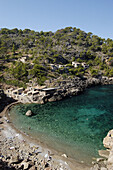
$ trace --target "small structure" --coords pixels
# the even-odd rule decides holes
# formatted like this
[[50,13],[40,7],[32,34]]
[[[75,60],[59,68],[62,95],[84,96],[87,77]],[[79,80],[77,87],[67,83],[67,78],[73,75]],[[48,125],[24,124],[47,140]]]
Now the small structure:
[[56,71],[58,69],[57,65],[51,64],[50,65],[51,69],[54,71]]
[[12,94],[16,95],[14,94],[21,95],[23,91],[23,88],[19,88],[19,89],[14,90],[13,89]]
[[51,97],[55,92],[58,88],[46,88],[46,86],[36,86],[32,87],[26,87],[28,88],[24,90],[23,88],[14,89],[12,88],[5,91],[5,92],[8,96],[13,98],[23,103],[43,103],[47,101],[49,97]]
[[73,61],[75,62],[72,62],[72,66],[74,66],[76,68],[80,66],[81,64],[77,62]]
[[39,91],[33,91],[32,94],[33,96],[38,95],[39,95]]
[[6,93],[11,94],[13,93],[11,92],[15,89],[11,88],[9,89],[8,90],[7,88]]
[[23,91],[23,88],[16,89],[18,90],[18,95],[21,95]]
[[40,94],[46,96],[44,95],[53,94],[56,90],[56,88],[44,88],[46,89],[41,89],[40,92]]
[[28,96],[31,96],[33,91],[33,90],[29,91],[27,93]]
[[89,68],[89,65],[85,64],[87,63],[82,63],[82,65],[84,68],[85,69]]
[[35,92],[36,91],[38,90],[39,91],[42,89],[46,88],[46,86],[36,86],[33,88]]
[[58,65],[58,68],[63,68],[65,66],[63,65]]
[[19,60],[24,63],[26,62],[28,57],[26,56],[23,57],[19,59]]

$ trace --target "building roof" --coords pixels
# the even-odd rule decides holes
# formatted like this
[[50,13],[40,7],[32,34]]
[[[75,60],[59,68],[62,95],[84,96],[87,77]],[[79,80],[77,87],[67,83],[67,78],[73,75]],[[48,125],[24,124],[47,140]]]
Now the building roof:
[[45,86],[35,86],[34,88],[38,89],[36,90],[41,90],[47,87]]
[[39,94],[39,92],[37,91],[35,91],[31,93],[34,94],[32,95]]
[[46,91],[56,90],[58,88],[45,88],[41,90]]
[[18,92],[18,89],[14,90],[11,92]]
[[23,87],[19,88],[16,90],[23,90]]

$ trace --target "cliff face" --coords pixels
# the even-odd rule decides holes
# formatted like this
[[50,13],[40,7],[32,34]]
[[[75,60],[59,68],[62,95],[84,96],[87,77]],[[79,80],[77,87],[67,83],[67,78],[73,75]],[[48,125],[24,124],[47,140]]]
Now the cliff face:
[[[113,84],[113,78],[103,77],[97,78],[93,78],[81,77],[83,78],[75,77],[73,79],[70,77],[67,79],[60,79],[60,81],[58,81],[59,79],[54,80],[50,82],[51,81],[47,81],[46,86],[40,86],[42,87],[37,86],[28,86],[27,89],[23,89],[21,88],[17,89],[8,88],[5,92],[7,95],[21,102],[22,103],[36,103],[43,104],[47,102],[58,101],[64,99],[64,98],[77,95],[82,92],[88,87],[99,85],[104,85]],[[23,90],[20,93],[20,89],[21,89]],[[32,91],[31,88],[31,87],[32,87]]]
[[2,89],[0,89],[0,112],[2,112],[5,107],[6,106],[11,103],[15,101],[15,100],[6,96],[6,95]]
[[105,148],[109,149],[109,153],[107,163],[107,168],[112,170],[113,168],[113,130],[110,130],[105,138],[104,137],[103,143]]

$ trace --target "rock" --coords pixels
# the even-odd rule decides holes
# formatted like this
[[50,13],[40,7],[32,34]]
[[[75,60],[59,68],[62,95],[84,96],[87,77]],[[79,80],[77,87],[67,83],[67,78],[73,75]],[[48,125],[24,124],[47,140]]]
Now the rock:
[[11,164],[15,164],[16,162],[16,164],[20,162],[21,161],[18,155],[17,156],[13,156],[10,160],[9,163]]
[[45,168],[48,168],[49,166],[49,164],[47,162],[45,165]]
[[65,154],[60,155],[64,157],[67,158],[67,155]]
[[24,161],[20,164],[24,166],[24,170],[27,169],[28,169],[29,165],[29,162],[24,162]]
[[47,167],[47,168],[44,169],[46,170],[51,170],[51,167]]
[[31,170],[35,170],[36,169],[35,165],[30,168],[28,169]]
[[100,169],[98,164],[94,165],[94,166],[92,170],[99,170]]
[[107,135],[104,139],[103,141],[104,147],[109,148],[111,149],[113,145],[113,130],[110,130]]
[[7,119],[6,122],[9,123],[11,122]]
[[113,164],[113,152],[111,150],[107,163],[109,164]]
[[107,170],[113,170],[113,165],[111,164],[109,165],[107,165]]
[[11,150],[15,148],[13,147],[8,148]]
[[101,170],[107,170],[107,168],[103,167],[101,167]]
[[100,156],[107,158],[109,157],[109,151],[107,150],[100,150],[98,151]]
[[33,114],[31,110],[29,110],[26,112],[26,116],[32,116]]
[[92,161],[92,165],[95,165],[97,163],[94,161]]
[[105,161],[104,160],[104,158],[97,158],[97,162]]

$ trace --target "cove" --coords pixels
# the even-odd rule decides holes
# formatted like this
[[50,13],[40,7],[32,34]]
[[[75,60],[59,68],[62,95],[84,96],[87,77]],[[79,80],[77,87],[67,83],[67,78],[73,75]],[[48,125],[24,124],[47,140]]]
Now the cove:
[[[55,102],[47,103],[43,105],[37,104],[20,104],[13,107],[10,112],[10,117],[15,127],[25,132],[49,146],[61,153],[64,153],[78,161],[83,161],[88,164],[90,164],[93,158],[98,156],[98,150],[103,149],[103,144],[102,142],[108,131],[113,128],[113,118],[112,114],[113,110],[113,85],[108,85],[104,86],[98,86],[88,89],[81,94],[61,101]],[[24,115],[28,110],[32,110],[34,114],[31,118]]]

